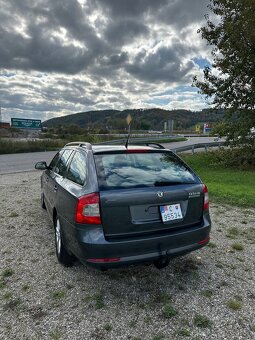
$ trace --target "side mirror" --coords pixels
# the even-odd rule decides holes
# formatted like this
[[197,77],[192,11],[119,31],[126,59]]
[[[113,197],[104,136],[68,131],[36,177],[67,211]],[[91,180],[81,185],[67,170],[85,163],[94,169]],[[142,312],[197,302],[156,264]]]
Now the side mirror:
[[48,169],[47,163],[44,161],[39,161],[41,162],[37,162],[35,165],[35,169],[41,170],[45,170]]

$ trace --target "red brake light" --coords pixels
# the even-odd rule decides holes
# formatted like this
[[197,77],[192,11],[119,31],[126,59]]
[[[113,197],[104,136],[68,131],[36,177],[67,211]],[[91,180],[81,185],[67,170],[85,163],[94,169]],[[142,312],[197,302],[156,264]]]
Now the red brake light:
[[197,242],[198,244],[203,245],[207,244],[210,240],[210,237],[208,237],[202,240]]
[[100,200],[99,195],[98,193],[94,193],[79,197],[76,209],[75,220],[77,223],[92,224],[101,224],[100,208],[99,204]]
[[135,153],[147,153],[151,151],[147,149],[128,149],[127,148],[126,153],[130,154]]
[[203,185],[204,201],[203,211],[204,210],[209,210],[209,195],[207,186],[204,184]]

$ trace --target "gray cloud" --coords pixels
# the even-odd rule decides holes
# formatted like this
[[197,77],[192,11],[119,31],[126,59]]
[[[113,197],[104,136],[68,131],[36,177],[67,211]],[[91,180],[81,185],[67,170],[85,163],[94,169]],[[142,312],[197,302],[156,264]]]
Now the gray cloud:
[[188,47],[183,46],[179,41],[175,41],[170,47],[160,47],[156,52],[148,53],[147,54],[145,50],[136,56],[133,63],[126,65],[126,69],[130,74],[134,75],[138,78],[145,81],[163,81],[171,83],[172,82],[177,82],[181,83],[185,80],[188,73],[194,66],[194,65],[191,61],[181,66],[181,61],[182,57],[184,57],[190,52]]
[[145,37],[149,34],[149,30],[147,26],[144,24],[140,22],[133,19],[129,19],[123,20],[123,19],[118,21],[114,20],[109,24],[105,32],[104,36],[108,42],[122,46],[123,44],[127,43],[140,36],[144,36]]
[[[161,85],[162,89],[172,85],[190,84],[191,74],[197,71],[192,59],[203,55],[205,45],[198,43],[194,48],[194,39],[196,28],[200,25],[206,10],[207,1],[201,0],[72,0],[25,0],[21,1],[11,0],[0,0],[0,68],[5,72],[14,73],[14,79],[0,76],[1,92],[1,104],[8,108],[32,110],[52,112],[71,110],[73,111],[107,107],[121,108],[134,102],[138,105],[145,103],[149,92],[155,92]],[[44,75],[42,79],[38,78],[38,73]]]
[[119,0],[89,0],[90,6],[94,6],[94,2],[100,7],[102,7],[114,18],[118,17],[123,18],[129,18],[140,17],[149,14],[155,14],[161,8],[165,6],[169,2],[176,1],[174,0],[129,0],[125,1]]

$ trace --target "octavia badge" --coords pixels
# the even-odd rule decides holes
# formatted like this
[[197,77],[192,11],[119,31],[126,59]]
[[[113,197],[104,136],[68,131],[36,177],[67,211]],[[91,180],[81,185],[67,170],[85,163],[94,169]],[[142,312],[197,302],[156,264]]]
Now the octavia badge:
[[161,198],[164,196],[164,193],[160,191],[158,193],[157,191],[157,195],[160,199]]

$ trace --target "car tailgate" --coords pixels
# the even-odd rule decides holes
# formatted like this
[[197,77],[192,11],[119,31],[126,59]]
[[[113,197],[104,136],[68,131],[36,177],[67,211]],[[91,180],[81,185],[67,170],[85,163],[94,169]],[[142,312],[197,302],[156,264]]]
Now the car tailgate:
[[[176,228],[181,228],[194,225],[201,223],[203,211],[203,191],[202,184],[179,184],[170,186],[156,187],[140,188],[100,191],[100,197],[102,224],[106,238],[127,237],[131,237],[140,235],[153,233],[166,232]],[[164,222],[161,213],[162,208],[170,205],[179,206],[181,213],[176,219]]]

